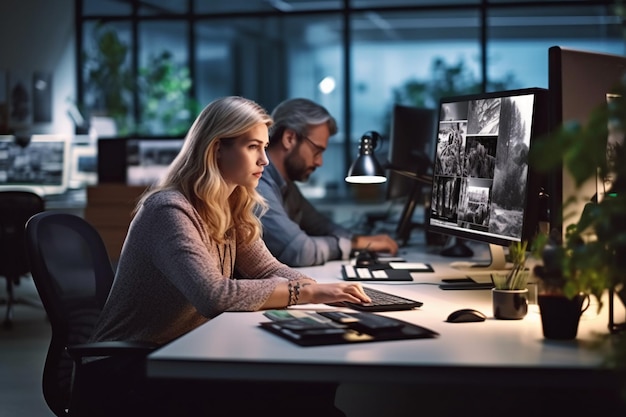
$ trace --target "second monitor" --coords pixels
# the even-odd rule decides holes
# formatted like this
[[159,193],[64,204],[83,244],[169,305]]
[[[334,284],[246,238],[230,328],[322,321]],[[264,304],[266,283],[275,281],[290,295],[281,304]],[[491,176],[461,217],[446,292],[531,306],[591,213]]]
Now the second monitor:
[[[390,133],[390,143],[388,155],[390,170],[389,168],[386,198],[390,201],[401,199],[406,199],[396,230],[396,238],[404,244],[409,240],[412,228],[416,225],[413,221],[413,213],[424,193],[425,183],[415,178],[431,172],[432,163],[430,158],[434,147],[434,139],[437,116],[437,110],[396,104],[393,108]],[[408,173],[403,176],[400,172]]]

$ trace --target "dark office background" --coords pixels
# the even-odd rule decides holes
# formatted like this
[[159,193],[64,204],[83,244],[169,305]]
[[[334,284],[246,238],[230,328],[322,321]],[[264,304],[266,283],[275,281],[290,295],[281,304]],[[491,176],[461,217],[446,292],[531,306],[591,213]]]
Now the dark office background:
[[[118,68],[119,79],[131,75],[131,89],[120,88],[124,118],[118,121],[118,134],[133,137],[175,137],[181,135],[200,108],[216,97],[235,94],[252,98],[270,110],[283,99],[298,96],[311,98],[327,107],[337,117],[340,129],[324,156],[324,166],[314,174],[304,190],[320,197],[330,190],[343,196],[349,193],[343,181],[348,165],[357,152],[357,141],[365,131],[376,130],[388,136],[390,112],[394,103],[434,108],[439,97],[469,92],[547,86],[548,47],[555,45],[624,55],[624,39],[621,19],[614,14],[614,1],[406,0],[94,0],[6,0],[0,7],[0,33],[6,41],[0,48],[0,73],[52,71],[53,123],[34,126],[41,130],[73,127],[67,121],[66,108],[72,102],[84,112],[98,115],[106,98],[99,94],[92,69],[96,43],[102,34],[113,34],[118,45],[127,49]],[[9,43],[24,44],[20,56],[13,52]],[[159,78],[158,70],[168,71],[168,77]],[[41,54],[50,57],[42,62]]]

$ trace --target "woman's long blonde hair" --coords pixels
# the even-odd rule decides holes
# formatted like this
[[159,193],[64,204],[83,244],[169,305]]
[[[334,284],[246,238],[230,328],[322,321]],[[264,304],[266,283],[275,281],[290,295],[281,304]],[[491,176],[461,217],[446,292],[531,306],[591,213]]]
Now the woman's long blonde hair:
[[272,119],[262,107],[253,101],[237,96],[230,96],[215,100],[204,108],[191,127],[177,156],[169,167],[165,176],[142,197],[137,206],[137,211],[148,196],[160,190],[173,189],[180,191],[191,203],[208,225],[208,231],[212,239],[219,243],[224,243],[228,231],[235,227],[240,240],[248,243],[260,237],[262,228],[259,220],[254,211],[256,206],[266,210],[266,203],[254,188],[236,187],[232,194],[228,195],[228,188],[218,167],[216,154],[217,146],[220,141],[223,146],[228,146],[228,142],[243,134],[259,123],[264,123],[268,128],[273,124]]

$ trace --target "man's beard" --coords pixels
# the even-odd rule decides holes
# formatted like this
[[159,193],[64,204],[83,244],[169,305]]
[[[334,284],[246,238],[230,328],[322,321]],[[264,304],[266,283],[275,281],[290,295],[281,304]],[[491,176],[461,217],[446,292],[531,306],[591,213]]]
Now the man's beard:
[[303,182],[307,181],[314,170],[314,167],[311,171],[309,167],[308,168],[298,152],[299,149],[295,149],[285,160],[285,167],[286,173],[288,177],[291,181],[296,181]]

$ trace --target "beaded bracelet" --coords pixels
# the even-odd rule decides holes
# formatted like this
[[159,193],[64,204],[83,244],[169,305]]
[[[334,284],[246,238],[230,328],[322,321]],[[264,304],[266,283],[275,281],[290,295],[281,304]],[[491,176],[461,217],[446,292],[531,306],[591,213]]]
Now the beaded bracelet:
[[289,295],[288,306],[295,305],[297,305],[299,300],[300,292],[300,284],[301,283],[297,282],[293,285],[292,282],[288,282],[288,289]]

